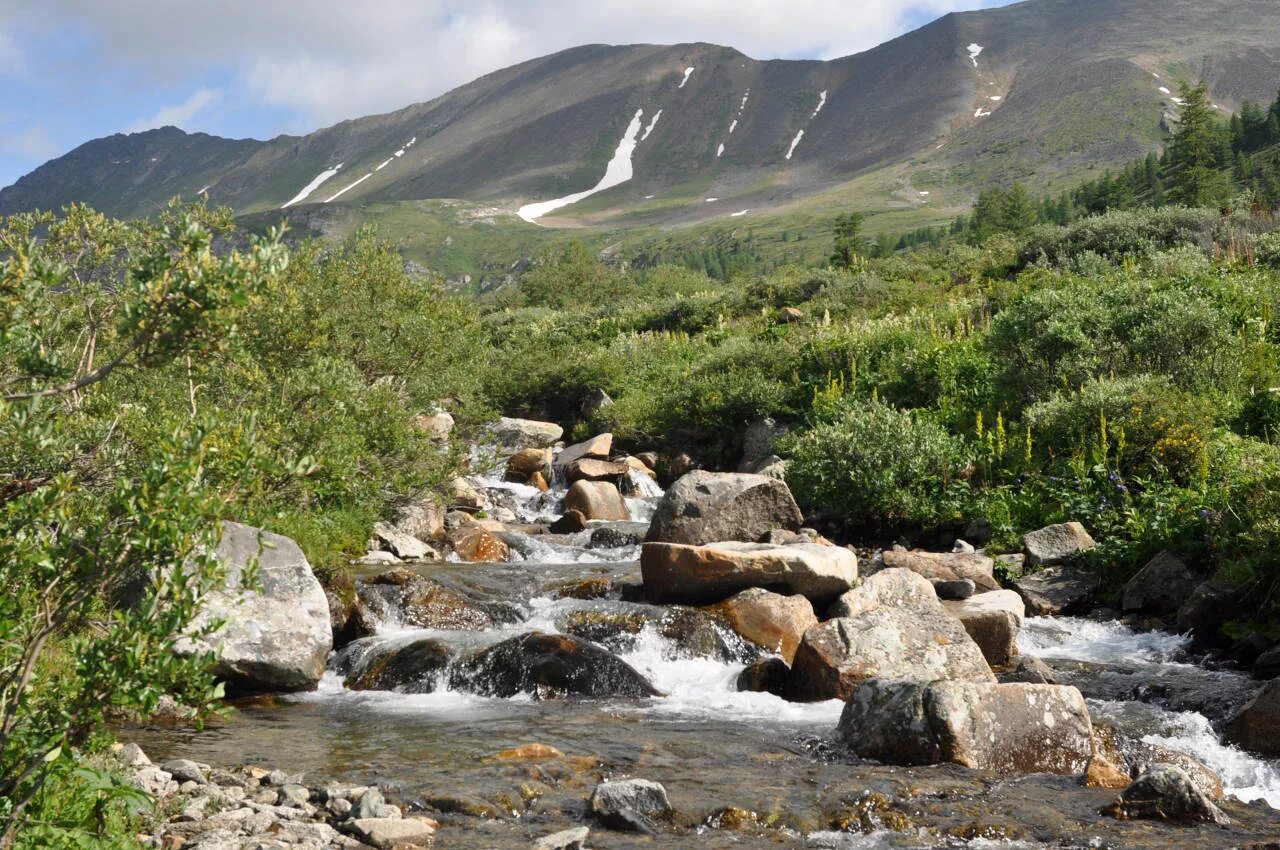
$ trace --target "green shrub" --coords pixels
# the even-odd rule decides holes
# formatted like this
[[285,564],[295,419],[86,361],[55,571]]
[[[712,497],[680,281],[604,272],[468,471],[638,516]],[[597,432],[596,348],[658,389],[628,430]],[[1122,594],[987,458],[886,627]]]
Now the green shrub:
[[1115,210],[1079,220],[1065,227],[1046,227],[1035,231],[1018,252],[1019,263],[1023,267],[1037,263],[1047,263],[1052,266],[1066,267],[1089,251],[1111,263],[1118,263],[1126,257],[1139,257],[1181,246],[1192,246],[1207,251],[1212,247],[1212,236],[1219,219],[1216,210],[1173,207]]

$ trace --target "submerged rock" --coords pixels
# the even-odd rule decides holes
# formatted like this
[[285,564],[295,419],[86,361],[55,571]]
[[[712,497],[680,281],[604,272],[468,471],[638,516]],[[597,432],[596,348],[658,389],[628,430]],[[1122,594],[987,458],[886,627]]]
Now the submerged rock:
[[1010,775],[1029,773],[1083,774],[1093,753],[1092,725],[1083,696],[1074,687],[946,681],[920,682],[872,679],[861,684],[850,697],[837,728],[837,738],[859,756],[893,764],[918,765],[951,762],[971,768]]
[[673,812],[665,789],[661,784],[641,779],[629,779],[603,782],[596,786],[589,800],[589,806],[592,813],[604,825],[612,829],[623,831],[657,832],[656,819],[669,817]]
[[357,583],[357,592],[360,600],[368,610],[380,619],[418,628],[453,630],[482,630],[494,625],[491,616],[459,593],[436,582],[418,575],[406,568],[400,567]]
[[641,522],[611,522],[593,528],[589,539],[588,548],[594,549],[605,548],[619,548],[627,546],[638,546],[642,544],[648,529],[648,524]]
[[722,541],[754,542],[773,529],[799,530],[803,524],[803,517],[786,483],[760,475],[696,471],[683,476],[669,488],[656,510],[647,540],[654,542],[699,545]]
[[915,551],[899,551],[887,550],[881,554],[886,567],[908,569],[929,579],[949,582],[967,579],[973,582],[978,592],[993,591],[1001,588],[994,576],[994,562],[991,558],[975,553],[934,553]]
[[[327,596],[300,547],[291,539],[242,524],[226,522],[215,555],[224,568],[224,584],[207,595],[190,628],[192,635],[216,622],[224,623],[216,633],[198,639],[182,638],[176,644],[177,652],[214,652],[218,657],[212,672],[236,691],[292,691],[313,689],[323,675],[333,638]],[[256,560],[257,587],[243,588],[243,575]]]
[[732,541],[701,546],[646,542],[641,553],[641,568],[646,595],[654,602],[681,602],[692,604],[717,602],[748,588],[782,589],[807,596],[815,605],[825,605],[852,587],[857,578],[857,558],[850,550],[807,543],[782,546]]
[[943,601],[943,607],[952,616],[957,618],[971,638],[978,644],[989,664],[993,666],[1004,666],[1017,654],[1017,639],[1025,617],[1025,608],[1021,597],[1015,592],[1008,589],[979,594],[964,600]]
[[544,697],[579,695],[595,697],[647,697],[661,695],[642,674],[606,650],[591,643],[567,635],[550,635],[534,632],[505,640],[456,665],[452,672],[453,687],[484,695],[509,698],[521,693]]
[[1103,813],[1122,820],[1139,819],[1169,820],[1190,823],[1212,823],[1225,826],[1231,821],[1207,796],[1197,789],[1186,774],[1176,767],[1161,765],[1148,770],[1125,789],[1115,802],[1103,809]]
[[1049,567],[1038,572],[1021,577],[1014,583],[1014,587],[1025,603],[1027,612],[1034,616],[1053,615],[1082,612],[1091,605],[1100,584],[1100,578],[1096,573],[1081,568],[1065,567]]
[[1023,536],[1022,543],[1027,565],[1031,567],[1060,565],[1070,562],[1086,551],[1096,548],[1096,543],[1079,522],[1068,522],[1063,524],[1051,525]]

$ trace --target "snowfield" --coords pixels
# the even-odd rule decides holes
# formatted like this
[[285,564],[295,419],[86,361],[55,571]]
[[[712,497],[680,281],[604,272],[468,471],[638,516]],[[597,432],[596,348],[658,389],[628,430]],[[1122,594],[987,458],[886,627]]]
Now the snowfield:
[[317,188],[336,174],[342,168],[342,162],[331,169],[325,170],[315,177],[312,181],[302,188],[296,196],[281,207],[283,209],[302,202],[314,192]]
[[639,141],[644,110],[639,108],[629,123],[613,157],[607,165],[605,174],[597,184],[590,189],[553,200],[529,204],[521,207],[517,212],[518,216],[528,222],[535,223],[540,218],[557,209],[567,206],[631,180],[633,176],[632,157]]

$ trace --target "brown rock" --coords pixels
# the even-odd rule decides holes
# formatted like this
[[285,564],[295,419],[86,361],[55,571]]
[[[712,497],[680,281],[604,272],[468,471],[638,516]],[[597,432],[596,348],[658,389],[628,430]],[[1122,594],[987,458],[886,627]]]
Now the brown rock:
[[1084,783],[1087,787],[1120,790],[1127,788],[1131,781],[1130,775],[1105,757],[1095,754],[1089,761],[1084,778]]
[[566,511],[578,509],[587,520],[629,521],[632,517],[624,499],[616,487],[607,482],[577,481],[570,488],[566,495],[564,504]]
[[594,458],[585,458],[572,462],[566,469],[566,479],[571,482],[580,480],[595,481],[612,481],[627,475],[630,468],[625,462],[605,460]]
[[1021,598],[1015,591],[999,590],[973,596],[965,600],[943,601],[942,605],[949,614],[957,618],[981,649],[989,664],[996,667],[1008,664],[1017,653],[1017,638],[1025,617],[1025,607]]
[[544,448],[525,448],[508,457],[506,469],[506,476],[509,481],[526,482],[536,474],[541,474],[545,480],[551,476],[551,450]]
[[499,752],[496,756],[497,759],[505,761],[538,761],[563,758],[564,754],[553,746],[537,743],[530,743]]
[[640,472],[652,478],[656,478],[656,474],[655,469],[639,456],[626,456],[621,460],[627,465],[629,469]]
[[456,553],[465,561],[475,563],[496,563],[508,561],[510,554],[509,545],[493,532],[477,525],[466,525],[451,537]]
[[807,544],[779,546],[732,541],[701,546],[645,542],[641,556],[641,568],[646,595],[652,602],[702,604],[719,601],[748,588],[785,589],[792,593],[802,594],[818,605],[827,604],[854,585],[857,578],[857,559],[853,553],[845,549]]
[[359,583],[357,590],[361,602],[372,611],[393,615],[406,625],[424,628],[455,630],[483,630],[493,624],[489,615],[460,594],[431,580],[422,577],[401,566]]
[[973,581],[979,593],[997,590],[1001,588],[993,573],[994,561],[986,556],[973,553],[933,553],[917,551],[897,551],[887,550],[882,554],[885,567],[909,569],[931,580],[953,581],[967,579]]
[[535,471],[529,479],[528,483],[544,493],[550,490],[550,486],[542,473]]
[[744,591],[714,607],[711,613],[724,621],[741,637],[777,654],[790,664],[806,631],[818,622],[811,603],[802,595],[785,596],[758,588],[753,588]]
[[576,461],[587,458],[607,460],[611,456],[613,437],[611,433],[604,433],[578,444],[572,445],[564,449],[555,457],[554,466],[558,469],[566,469]]
[[587,519],[580,510],[570,509],[561,517],[549,526],[549,532],[553,534],[573,534],[585,530],[587,526]]

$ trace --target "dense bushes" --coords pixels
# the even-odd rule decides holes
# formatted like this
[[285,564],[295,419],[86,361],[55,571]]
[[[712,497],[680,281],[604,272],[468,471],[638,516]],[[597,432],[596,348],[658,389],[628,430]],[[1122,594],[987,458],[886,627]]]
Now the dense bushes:
[[1090,252],[1112,263],[1118,263],[1127,257],[1139,257],[1181,246],[1191,246],[1207,250],[1212,244],[1212,235],[1221,216],[1214,210],[1170,206],[1153,209],[1115,210],[1079,220],[1063,227],[1045,226],[1034,232],[1019,251],[1019,261],[1025,266],[1040,263],[1066,268],[1073,259]]

